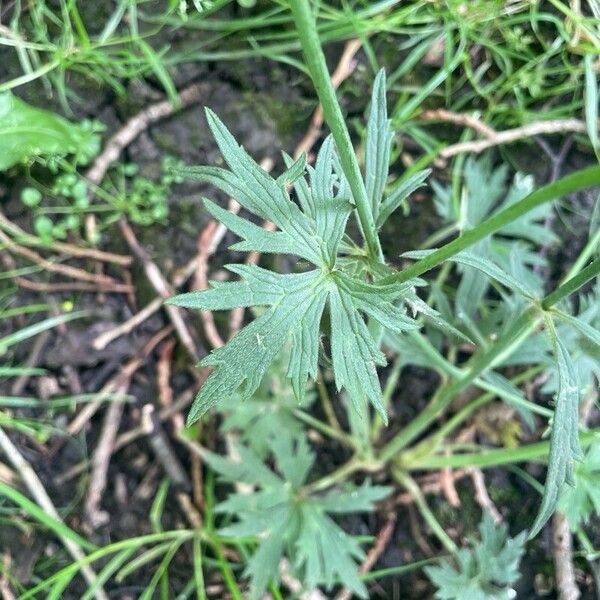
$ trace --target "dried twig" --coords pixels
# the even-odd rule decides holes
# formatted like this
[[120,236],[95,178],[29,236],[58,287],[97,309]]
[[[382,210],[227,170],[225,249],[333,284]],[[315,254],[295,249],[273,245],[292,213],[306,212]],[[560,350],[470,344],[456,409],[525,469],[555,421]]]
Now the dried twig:
[[[191,403],[197,390],[195,388],[184,391],[175,401],[172,406],[159,410],[159,421],[163,422],[171,418],[175,414],[187,408]],[[112,454],[139,439],[147,435],[147,429],[142,423],[118,436],[112,449]],[[79,475],[87,469],[90,461],[84,460],[69,469],[55,479],[57,485],[63,485],[68,481]],[[206,378],[208,374],[203,375]]]
[[142,427],[144,427],[147,433],[148,439],[156,457],[162,466],[164,471],[171,481],[181,490],[187,491],[192,487],[189,479],[170,443],[169,439],[165,433],[155,412],[155,407],[151,404],[146,404],[142,410]]
[[419,120],[432,121],[442,121],[468,127],[480,133],[485,137],[492,140],[497,135],[497,131],[484,123],[476,117],[472,115],[457,113],[443,109],[427,110],[419,115]]
[[126,321],[111,329],[104,332],[94,339],[92,346],[97,350],[103,350],[110,343],[119,337],[129,333],[155,313],[163,306],[163,298],[156,298]]
[[[38,363],[41,354],[51,334],[49,330],[45,330],[36,336],[33,342],[31,350],[23,366],[27,369],[35,367]],[[20,396],[25,388],[31,376],[27,374],[22,374],[16,378],[11,388],[11,393],[15,396]]]
[[[123,218],[119,220],[119,227],[124,237],[132,251],[142,264],[147,277],[149,281],[160,296],[164,299],[170,298],[174,293],[171,287],[162,274],[159,268],[150,258],[147,252],[139,243],[133,231],[125,219]],[[199,355],[196,349],[196,344],[185,322],[182,312],[178,307],[171,305],[165,305],[166,311],[171,321],[179,339],[193,360],[199,362]]]
[[[84,506],[84,512],[86,519],[86,525],[92,530],[106,524],[110,519],[109,513],[101,510],[100,506],[107,481],[108,469],[114,443],[120,424],[123,411],[123,401],[115,400],[110,403],[105,416],[99,440],[92,457],[91,462],[92,469],[90,482]],[[115,391],[120,394],[126,394],[129,386],[129,381],[127,381]]]
[[[433,473],[420,478],[417,482],[422,494],[439,494],[443,491],[440,479],[437,473]],[[394,504],[409,505],[414,502],[413,496],[407,492],[402,492],[394,498]],[[452,478],[455,482],[469,475],[466,469],[458,469],[451,472]]]
[[[104,349],[109,343],[121,336],[128,334],[158,311],[163,305],[163,299],[159,297],[153,300],[136,314],[126,321],[120,324],[114,328],[103,333],[96,338],[92,344],[95,349],[100,350]],[[188,264],[176,271],[172,281],[172,288],[176,289],[182,286],[195,272],[198,258],[194,257]]]
[[55,252],[66,254],[78,258],[88,258],[103,262],[111,263],[126,267],[132,263],[132,257],[99,250],[92,248],[84,248],[63,242],[53,241],[50,248],[38,238],[28,233],[12,222],[0,210],[0,227],[10,234],[16,241],[28,246],[32,246],[44,249],[50,249]]
[[450,145],[440,151],[440,158],[449,158],[464,153],[480,153],[489,148],[500,145],[513,143],[524,139],[533,137],[537,135],[547,135],[559,133],[586,133],[586,125],[583,121],[576,119],[559,119],[557,120],[536,121],[524,126],[503,131],[495,132],[494,136],[488,138],[484,140],[469,141]]
[[[202,290],[208,288],[208,260],[213,255],[226,233],[227,229],[223,224],[212,219],[207,225],[201,233],[198,239],[198,250],[194,280],[192,286],[193,290]],[[211,311],[203,310],[200,312],[206,337],[213,348],[218,348],[223,346],[224,342],[221,337],[216,326],[213,315]],[[232,214],[237,214],[241,207],[235,199],[231,198],[228,205],[228,209]],[[260,164],[264,167],[264,162]]]
[[473,484],[475,491],[475,498],[479,505],[490,514],[497,525],[503,521],[502,516],[488,494],[483,473],[481,469],[474,467],[469,467],[467,470]]
[[[62,521],[53,503],[37,475],[31,466],[23,457],[2,428],[0,428],[0,447],[27,487],[36,502],[44,512],[56,521]],[[75,562],[84,560],[86,556],[78,544],[71,538],[61,535],[61,539],[65,547]],[[83,563],[80,568],[81,573],[90,586],[98,582],[97,575],[89,564]],[[108,600],[108,596],[100,586],[95,595],[98,600]]]
[[170,116],[176,112],[199,102],[206,93],[209,85],[195,83],[182,90],[178,95],[178,102],[175,106],[168,100],[162,101],[149,106],[128,120],[109,140],[102,152],[95,160],[91,168],[86,172],[85,176],[92,184],[99,185],[102,181],[111,164],[117,160],[121,152],[152,124]]
[[452,470],[447,467],[440,470],[440,487],[444,494],[449,505],[455,508],[460,507],[460,500],[454,484],[455,480],[452,475]]
[[[376,563],[390,542],[393,534],[397,518],[397,514],[393,512],[388,515],[386,522],[379,532],[374,544],[369,551],[363,562],[359,568],[359,573],[363,575],[369,572]],[[352,597],[352,591],[345,587],[335,598],[335,600],[350,600]]]
[[567,518],[561,512],[557,512],[553,515],[552,522],[552,550],[555,569],[555,578],[558,591],[558,596],[559,600],[578,600],[581,595],[576,582],[574,565],[572,559],[573,548],[571,532]]
[[[99,441],[94,451],[91,461],[92,470],[89,487],[85,504],[85,514],[90,528],[94,529],[107,522],[109,515],[100,510],[100,505],[107,481],[108,468],[116,439],[123,411],[123,403],[119,400],[113,400],[106,413],[102,430]],[[172,327],[166,327],[153,336],[144,347],[143,356],[138,363],[138,367],[159,342],[172,332]],[[137,369],[130,368],[125,373],[121,372],[116,389],[117,394],[124,395],[128,392],[130,378]]]
[[48,272],[55,273],[73,279],[94,284],[99,289],[103,289],[107,288],[111,289],[129,287],[119,283],[109,276],[90,273],[82,269],[48,260],[29,248],[22,246],[13,241],[10,237],[0,230],[0,240],[8,251],[26,258]]
[[124,365],[117,375],[102,387],[98,394],[98,400],[91,402],[84,407],[67,427],[67,433],[73,436],[80,432],[86,424],[97,411],[109,395],[113,395],[129,381],[130,377],[139,369],[148,355],[159,342],[172,332],[172,328],[168,327],[161,330],[150,339],[133,359]]

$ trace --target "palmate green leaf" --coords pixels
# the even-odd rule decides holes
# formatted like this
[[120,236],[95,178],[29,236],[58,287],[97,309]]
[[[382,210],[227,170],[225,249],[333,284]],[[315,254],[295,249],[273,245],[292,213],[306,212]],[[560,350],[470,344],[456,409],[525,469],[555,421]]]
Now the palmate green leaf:
[[[345,274],[339,267],[339,247],[352,206],[347,183],[341,172],[331,136],[323,143],[314,167],[307,167],[308,180],[301,173],[304,160],[294,163],[288,158],[288,171],[277,180],[265,172],[237,143],[216,115],[207,109],[209,126],[231,171],[212,167],[189,167],[177,170],[178,174],[209,182],[236,198],[245,209],[276,224],[279,231],[268,232],[241,217],[230,214],[208,200],[206,208],[243,240],[233,246],[239,250],[294,254],[312,263],[315,269],[302,273],[280,275],[255,266],[233,266],[227,267],[243,279],[235,282],[212,282],[209,290],[179,295],[168,302],[184,307],[208,310],[226,310],[241,306],[268,306],[267,310],[225,345],[211,353],[200,365],[216,367],[201,389],[189,414],[188,422],[193,422],[219,401],[240,397],[245,400],[255,392],[272,362],[291,338],[291,351],[287,372],[298,400],[303,400],[307,378],[316,378],[320,339],[320,324],[325,307],[329,306],[331,329],[331,356],[336,385],[347,390],[356,410],[363,411],[367,400],[386,418],[376,366],[385,364],[385,358],[365,324],[365,315],[396,332],[416,327],[416,323],[397,302],[412,293],[410,284],[381,285]],[[293,181],[299,204],[291,200],[286,185]]]
[[268,467],[248,448],[237,445],[240,461],[234,462],[207,451],[204,456],[207,464],[227,481],[234,483],[240,480],[254,485],[257,489],[247,494],[232,494],[215,508],[217,513],[230,515],[236,518],[236,522],[223,528],[218,532],[225,537],[259,536],[258,548],[249,559],[245,573],[251,580],[250,599],[260,598],[270,581],[278,581],[278,564],[284,556],[289,559],[293,572],[309,591],[321,584],[328,589],[339,582],[353,590],[360,597],[367,597],[366,588],[358,577],[357,562],[365,557],[358,543],[341,529],[327,514],[334,514],[371,511],[374,503],[389,495],[391,488],[370,485],[368,481],[358,488],[351,486],[329,492],[326,496],[310,495],[301,490],[316,459],[304,437],[279,436],[270,440],[270,449],[281,477]]
[[91,126],[71,123],[65,119],[48,111],[31,106],[9,92],[0,93],[0,171],[40,156],[46,158],[73,154],[81,164],[87,163],[100,150],[100,139]]
[[551,319],[547,319],[548,331],[555,356],[558,379],[558,391],[556,397],[556,404],[552,424],[550,451],[548,462],[548,468],[542,502],[529,536],[531,540],[537,534],[553,513],[566,483],[572,486],[575,482],[574,473],[574,467],[575,461],[581,461],[583,457],[579,439],[578,413],[579,407],[579,388],[574,365],[568,352],[558,335]]
[[489,514],[485,512],[479,528],[481,540],[473,543],[471,549],[461,548],[455,556],[456,566],[444,558],[439,566],[424,568],[425,573],[438,589],[434,597],[440,600],[511,600],[516,597],[515,592],[510,586],[519,579],[519,564],[525,549],[525,534],[523,533],[514,538],[508,538],[506,525],[497,526]]

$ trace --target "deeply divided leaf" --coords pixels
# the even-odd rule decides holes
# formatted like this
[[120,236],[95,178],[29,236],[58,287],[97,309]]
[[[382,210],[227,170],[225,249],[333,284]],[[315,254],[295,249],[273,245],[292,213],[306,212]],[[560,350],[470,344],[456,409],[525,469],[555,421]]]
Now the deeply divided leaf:
[[[230,270],[242,278],[238,282],[211,282],[211,289],[180,295],[169,301],[175,305],[204,310],[227,310],[237,307],[266,306],[266,310],[223,347],[213,352],[200,363],[215,368],[200,391],[189,415],[192,423],[218,402],[236,397],[247,398],[255,392],[272,362],[291,339],[291,349],[287,372],[298,400],[303,400],[307,379],[316,377],[320,347],[321,323],[325,308],[329,307],[331,359],[337,388],[346,389],[356,409],[361,412],[368,400],[387,421],[376,366],[385,364],[385,358],[364,322],[367,317],[396,332],[418,326],[402,306],[403,300],[413,296],[410,285],[380,286],[375,282],[346,273],[341,269],[340,245],[352,207],[351,193],[340,168],[332,137],[325,139],[313,168],[301,157],[296,163],[286,156],[287,170],[279,179],[273,179],[237,143],[225,126],[212,111],[206,110],[209,125],[230,170],[212,167],[186,167],[179,174],[211,183],[236,199],[249,212],[274,223],[279,230],[269,232],[242,217],[230,213],[209,200],[205,201],[207,210],[243,240],[233,245],[236,250],[294,254],[314,265],[314,269],[302,273],[280,274],[254,266],[229,266]],[[381,76],[378,84],[380,88],[372,110],[372,136],[380,136],[373,143],[381,146],[382,156],[367,166],[373,198],[381,199],[387,171],[388,155],[382,145],[390,146],[386,112],[381,107],[385,82]],[[292,201],[288,188],[292,185],[299,203]]]

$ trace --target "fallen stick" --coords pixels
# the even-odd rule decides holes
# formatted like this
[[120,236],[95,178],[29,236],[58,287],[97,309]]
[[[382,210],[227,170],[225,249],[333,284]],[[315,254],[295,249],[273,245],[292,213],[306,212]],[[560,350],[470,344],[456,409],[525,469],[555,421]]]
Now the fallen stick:
[[539,135],[547,135],[559,133],[586,133],[587,130],[586,125],[583,121],[576,119],[564,119],[560,120],[537,121],[521,127],[497,132],[493,136],[483,140],[469,141],[450,145],[440,151],[439,157],[444,158],[449,158],[464,153],[473,153],[477,154],[495,146],[513,143],[521,140]]
[[[84,512],[87,520],[87,525],[94,530],[108,521],[110,515],[99,509],[107,482],[108,469],[119,428],[124,407],[122,401],[114,400],[110,404],[106,413],[99,441],[92,456],[91,463],[92,468],[91,472],[90,483],[86,497]],[[170,326],[162,329],[151,338],[145,346],[140,360],[131,362],[139,366],[157,344],[173,331]],[[124,374],[120,373],[119,381],[114,392],[124,396],[128,390],[131,377],[137,368],[130,367]]]
[[132,263],[132,257],[99,250],[92,248],[82,248],[78,246],[57,241],[53,241],[51,247],[35,236],[25,231],[11,221],[0,210],[0,228],[2,228],[19,242],[26,245],[46,249],[65,254],[78,258],[88,258],[103,262],[111,263],[126,267]]
[[[370,571],[383,553],[390,542],[393,534],[397,518],[396,512],[391,512],[388,517],[385,524],[379,532],[373,545],[359,568],[359,574],[364,575]],[[345,587],[335,598],[335,600],[351,600],[352,596],[352,591]]]
[[[31,465],[27,462],[2,428],[0,426],[0,447],[5,454],[15,470],[19,473],[20,477],[27,487],[35,501],[46,514],[58,522],[63,522],[59,514],[40,480]],[[83,561],[87,557],[78,544],[67,536],[60,535],[61,541],[75,562]],[[90,586],[95,585],[98,580],[97,575],[89,564],[83,563],[80,570],[84,578]],[[95,597],[99,600],[108,600],[108,596],[101,587],[95,592]]]
[[0,240],[8,251],[26,258],[48,272],[55,273],[76,280],[95,284],[100,289],[106,287],[118,285],[113,278],[105,275],[99,275],[91,273],[79,268],[51,261],[43,257],[34,251],[26,247],[19,245],[0,229]]
[[[168,299],[174,294],[173,290],[160,271],[158,267],[150,258],[147,252],[139,243],[134,233],[126,219],[121,218],[118,223],[121,231],[132,251],[142,264],[147,277],[149,281],[159,295],[164,299]],[[179,307],[172,305],[165,305],[165,309],[171,321],[179,339],[192,359],[196,362],[200,361],[200,356],[196,348],[196,344],[185,322],[182,311]]]
[[116,161],[123,150],[151,125],[167,117],[200,101],[208,89],[208,84],[193,83],[178,94],[178,102],[175,106],[168,100],[162,101],[149,106],[131,118],[110,138],[105,147],[95,160],[92,166],[85,174],[86,179],[96,185],[100,185],[111,164]]

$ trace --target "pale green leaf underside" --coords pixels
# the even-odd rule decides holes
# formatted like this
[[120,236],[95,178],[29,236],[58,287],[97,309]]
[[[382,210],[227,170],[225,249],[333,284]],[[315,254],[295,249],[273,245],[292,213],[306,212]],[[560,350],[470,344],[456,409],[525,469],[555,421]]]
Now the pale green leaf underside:
[[559,385],[553,419],[548,467],[542,502],[538,514],[528,537],[534,537],[554,512],[565,484],[574,485],[574,462],[583,460],[583,454],[580,446],[578,421],[579,397],[579,390],[573,363],[564,345],[556,334],[553,324],[548,319],[548,329],[555,354]]

